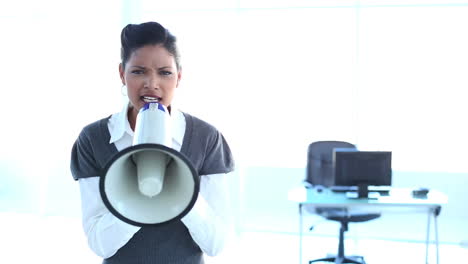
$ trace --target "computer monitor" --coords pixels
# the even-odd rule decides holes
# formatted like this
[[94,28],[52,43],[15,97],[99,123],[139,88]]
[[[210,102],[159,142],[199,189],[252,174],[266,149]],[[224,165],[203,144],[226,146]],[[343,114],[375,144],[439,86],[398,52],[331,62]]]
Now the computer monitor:
[[391,151],[334,151],[334,167],[335,171],[334,186],[346,186],[357,187],[358,194],[358,198],[367,198],[369,193],[369,186],[391,186],[392,177],[391,156]]

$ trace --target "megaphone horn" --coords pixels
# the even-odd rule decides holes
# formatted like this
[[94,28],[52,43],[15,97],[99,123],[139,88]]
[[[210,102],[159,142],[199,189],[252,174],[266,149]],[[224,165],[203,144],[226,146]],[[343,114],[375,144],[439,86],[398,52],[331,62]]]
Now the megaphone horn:
[[100,180],[100,192],[104,203],[111,213],[123,221],[137,226],[158,225],[179,219],[186,215],[193,206],[198,196],[199,186],[199,178],[190,161],[181,153],[171,148],[172,140],[170,117],[168,110],[164,105],[157,103],[148,103],[138,112],[132,146],[117,153],[108,163]]

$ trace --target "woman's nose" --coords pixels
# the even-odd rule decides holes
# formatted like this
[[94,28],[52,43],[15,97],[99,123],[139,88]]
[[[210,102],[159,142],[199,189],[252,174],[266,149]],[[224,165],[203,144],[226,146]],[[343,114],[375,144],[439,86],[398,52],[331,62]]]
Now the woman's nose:
[[147,79],[146,82],[146,88],[153,89],[159,89],[159,80],[158,76],[154,74],[150,74]]

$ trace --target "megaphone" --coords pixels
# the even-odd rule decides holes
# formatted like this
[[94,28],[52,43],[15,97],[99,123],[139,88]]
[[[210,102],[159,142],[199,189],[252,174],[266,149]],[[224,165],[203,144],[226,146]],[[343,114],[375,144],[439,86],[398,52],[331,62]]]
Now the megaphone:
[[105,205],[113,215],[125,222],[136,226],[161,225],[181,218],[187,214],[193,206],[198,196],[199,188],[199,178],[191,162],[181,153],[169,147],[172,143],[171,129],[169,112],[165,106],[159,103],[147,103],[138,113],[135,127],[135,131],[132,146],[119,152],[108,162],[100,179],[99,187],[101,196]]

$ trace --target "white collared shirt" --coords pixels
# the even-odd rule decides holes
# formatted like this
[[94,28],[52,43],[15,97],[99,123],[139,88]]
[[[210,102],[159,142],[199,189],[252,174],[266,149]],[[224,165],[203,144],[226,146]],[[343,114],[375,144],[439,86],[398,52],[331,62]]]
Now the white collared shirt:
[[[217,255],[224,247],[229,231],[229,219],[227,211],[227,197],[226,174],[201,175],[200,188],[200,194],[192,210],[181,220],[188,229],[193,239],[205,254],[212,256]],[[99,176],[79,179],[82,207],[82,213],[83,227],[88,240],[89,247],[98,255],[104,258],[108,258],[114,255],[121,247],[125,245],[140,228],[126,223],[111,214],[102,201],[99,191]],[[118,151],[132,145],[133,133],[127,118],[128,105],[125,105],[121,112],[112,115],[109,120],[108,127],[111,137],[109,144],[114,143]],[[171,118],[172,128],[172,148],[180,152],[185,132],[185,117],[181,111],[172,108]]]

